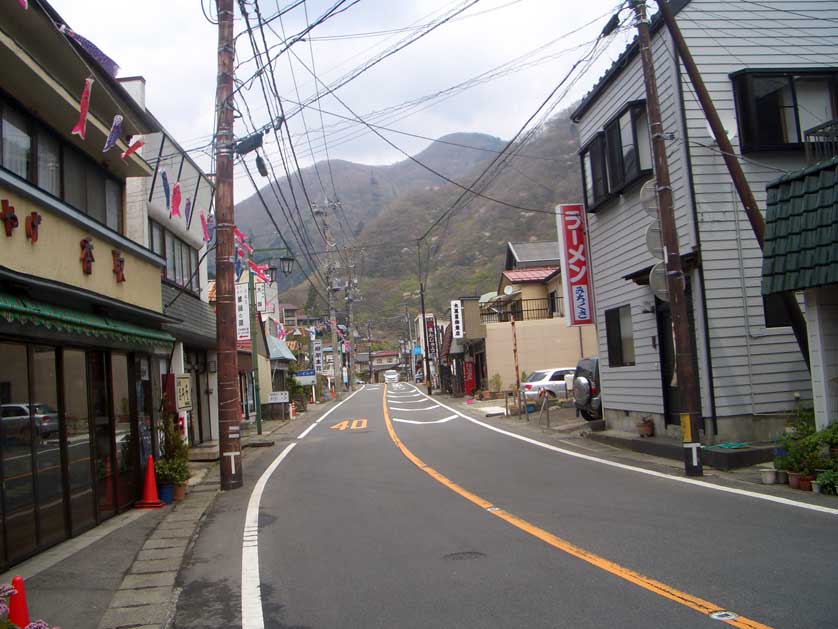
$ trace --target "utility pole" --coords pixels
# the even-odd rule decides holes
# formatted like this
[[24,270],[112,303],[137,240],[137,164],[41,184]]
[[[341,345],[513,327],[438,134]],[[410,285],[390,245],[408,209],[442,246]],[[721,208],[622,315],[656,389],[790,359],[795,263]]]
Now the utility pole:
[[424,283],[422,279],[421,254],[421,242],[417,240],[417,259],[418,265],[417,269],[420,282],[420,304],[424,344],[423,359],[423,378],[428,391],[428,395],[432,395],[432,384],[431,384],[428,354],[429,350],[426,315],[424,293]]
[[233,92],[235,51],[233,30],[234,14],[234,0],[217,0],[218,30],[218,65],[216,103],[217,126],[216,145],[216,276],[217,298],[216,304],[220,449],[220,484],[222,491],[242,487],[242,463],[240,441],[240,408],[236,338],[236,310],[233,230],[234,226],[233,127],[233,106],[231,101]]
[[372,384],[373,376],[372,351],[371,321],[367,321],[368,341],[368,379],[370,384]]
[[327,291],[331,332],[331,337],[333,361],[333,376],[335,393],[336,399],[340,400],[340,395],[342,391],[342,361],[340,347],[338,346],[337,319],[334,301],[336,292],[333,287],[333,275],[334,269],[330,260],[327,269],[327,281],[329,285]]
[[[760,248],[764,249],[764,234],[765,226],[764,219],[748,182],[697,66],[677,23],[669,3],[663,0],[659,5],[659,9],[676,47],[678,54],[686,69],[730,175]],[[792,292],[781,293],[784,309],[788,316],[794,333],[807,367],[810,367],[810,362],[806,322],[799,305]]]
[[676,353],[676,365],[685,471],[687,476],[703,476],[699,433],[700,425],[697,375],[694,368],[695,348],[689,325],[685,288],[685,278],[679,248],[671,184],[668,166],[660,106],[652,55],[650,30],[644,0],[628,0],[635,12],[640,52],[646,91],[646,104],[652,143],[662,242]]
[[251,353],[254,400],[257,434],[262,436],[262,420],[258,360],[257,335],[261,333],[260,317],[257,307],[255,293],[254,275],[252,270],[248,267],[248,286],[250,325]]
[[354,292],[352,266],[350,263],[348,284],[346,291],[346,297],[348,316],[348,335],[349,339],[348,344],[347,369],[348,391],[354,390],[354,321],[353,312]]

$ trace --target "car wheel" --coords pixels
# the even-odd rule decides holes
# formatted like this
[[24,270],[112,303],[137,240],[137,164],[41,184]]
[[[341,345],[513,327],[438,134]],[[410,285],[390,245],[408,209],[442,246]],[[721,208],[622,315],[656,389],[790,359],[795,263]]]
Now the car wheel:
[[585,410],[581,410],[580,413],[585,420],[590,421],[595,421],[599,419],[599,417],[595,414],[589,411]]
[[548,399],[552,400],[556,400],[557,398],[557,394],[554,392],[549,390],[548,389],[547,394]]

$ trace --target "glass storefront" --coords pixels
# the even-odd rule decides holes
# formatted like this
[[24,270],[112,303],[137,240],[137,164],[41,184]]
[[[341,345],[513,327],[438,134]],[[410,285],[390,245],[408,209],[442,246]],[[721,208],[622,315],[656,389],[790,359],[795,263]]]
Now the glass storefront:
[[133,504],[142,489],[140,456],[146,457],[156,446],[149,356],[142,354],[77,349],[0,340],[0,404],[2,411],[0,437],[0,570],[68,537],[80,533]]

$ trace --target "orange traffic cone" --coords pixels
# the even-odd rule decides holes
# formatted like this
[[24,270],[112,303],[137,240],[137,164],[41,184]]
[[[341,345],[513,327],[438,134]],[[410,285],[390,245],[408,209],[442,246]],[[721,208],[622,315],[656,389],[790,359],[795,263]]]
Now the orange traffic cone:
[[153,458],[150,454],[147,460],[143,495],[142,499],[134,504],[135,508],[146,509],[156,509],[161,508],[165,505],[159,498],[157,489]]
[[30,623],[30,618],[27,604],[23,577],[17,576],[12,579],[12,585],[17,592],[9,598],[9,607],[8,620],[18,627],[24,627]]

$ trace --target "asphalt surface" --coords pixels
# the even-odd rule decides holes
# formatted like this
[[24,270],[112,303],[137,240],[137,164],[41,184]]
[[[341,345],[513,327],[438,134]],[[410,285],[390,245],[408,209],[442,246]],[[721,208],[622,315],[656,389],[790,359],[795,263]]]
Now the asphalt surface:
[[300,438],[313,419],[291,426],[274,447],[260,451],[245,459],[245,488],[220,496],[206,521],[181,578],[183,586],[175,623],[177,627],[224,627],[241,625],[242,553],[245,513],[256,480],[285,447],[295,444],[265,483],[259,512],[258,543],[261,607],[265,627],[716,627],[722,621],[711,618],[710,611],[729,610],[739,615],[734,627],[837,627],[836,584],[838,573],[837,516],[690,485],[564,455],[492,431],[435,404],[410,385],[389,386],[390,435],[383,410],[384,386],[363,388]]

